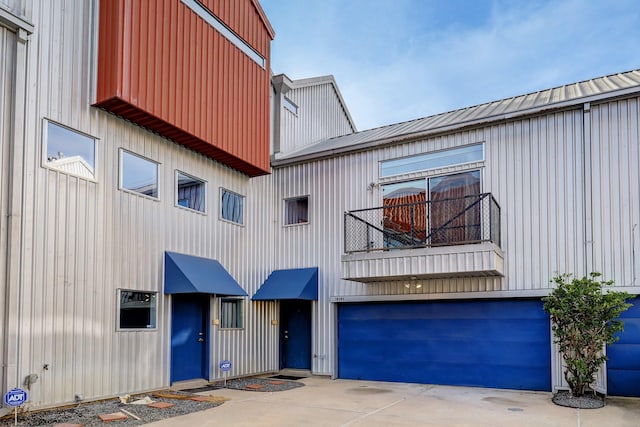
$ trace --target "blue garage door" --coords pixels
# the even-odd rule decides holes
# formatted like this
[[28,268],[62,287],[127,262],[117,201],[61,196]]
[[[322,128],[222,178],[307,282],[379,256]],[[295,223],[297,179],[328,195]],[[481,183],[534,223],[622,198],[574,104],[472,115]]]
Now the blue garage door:
[[422,383],[547,391],[551,390],[550,318],[543,310],[541,300],[491,300],[487,301],[456,301],[343,304],[339,306],[338,335],[338,374],[339,378]]
[[640,397],[640,298],[636,298],[630,301],[634,305],[621,315],[621,319],[624,321],[624,331],[619,334],[619,340],[611,346],[607,348],[607,354],[609,359],[607,363],[607,393],[610,395]]

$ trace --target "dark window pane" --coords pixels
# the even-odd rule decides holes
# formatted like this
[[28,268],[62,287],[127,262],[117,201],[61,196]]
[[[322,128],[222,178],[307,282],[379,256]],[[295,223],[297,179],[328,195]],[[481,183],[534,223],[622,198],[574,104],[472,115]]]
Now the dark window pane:
[[177,201],[178,205],[205,213],[205,182],[178,172],[177,175],[178,182],[177,195]]
[[147,329],[156,327],[156,293],[128,291],[122,290],[120,293],[120,302],[119,325],[120,329]]
[[221,193],[221,217],[226,220],[234,222],[239,224],[243,224],[243,213],[244,197],[242,196],[224,189],[223,189]]
[[243,320],[242,307],[242,299],[233,299],[223,298],[221,301],[220,327],[229,329],[233,328],[237,329],[243,327],[242,318]]
[[308,223],[308,197],[302,197],[304,198],[289,199],[285,201],[285,224],[287,225]]

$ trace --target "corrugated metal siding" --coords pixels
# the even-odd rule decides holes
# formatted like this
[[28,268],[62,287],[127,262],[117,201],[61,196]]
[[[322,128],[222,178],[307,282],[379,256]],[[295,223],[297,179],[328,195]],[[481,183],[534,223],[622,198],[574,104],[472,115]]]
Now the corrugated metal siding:
[[[474,298],[474,292],[497,291],[539,291],[542,295],[549,287],[549,279],[559,272],[584,270],[584,228],[580,219],[583,215],[582,184],[582,114],[579,109],[558,113],[430,138],[412,143],[406,143],[275,169],[276,188],[282,188],[281,198],[310,194],[310,224],[301,226],[284,227],[277,246],[282,248],[280,268],[318,265],[320,269],[320,297],[315,316],[316,333],[314,353],[330,355],[335,354],[335,344],[332,339],[335,330],[333,306],[326,302],[332,297],[356,295],[395,295],[467,293],[469,298]],[[479,142],[485,142],[485,166],[483,170],[483,191],[493,193],[502,209],[502,247],[505,258],[505,278],[487,277],[416,280],[407,288],[404,282],[378,282],[365,285],[341,280],[340,255],[343,251],[343,211],[348,210],[382,206],[381,186],[368,190],[369,183],[378,183],[379,161]],[[313,370],[319,373],[333,373],[335,368],[329,360],[314,360]]]
[[97,105],[135,122],[207,156],[218,160],[251,176],[269,173],[269,46],[270,36],[251,0],[218,2],[209,2],[214,9],[220,8],[232,21],[227,23],[232,30],[253,40],[254,47],[266,60],[266,68],[260,67],[179,0],[114,1],[100,2],[100,34],[99,41]]
[[0,294],[3,302],[0,306],[0,318],[4,324],[0,331],[0,342],[3,346],[3,351],[0,352],[0,365],[2,369],[0,373],[0,388],[9,382],[6,376],[6,363],[4,346],[9,332],[5,323],[7,312],[6,300],[8,288],[8,284],[6,280],[7,274],[7,246],[8,237],[7,233],[9,222],[9,192],[11,187],[10,162],[10,155],[13,127],[12,121],[13,111],[13,100],[15,90],[16,40],[16,34],[0,26],[0,57],[5,59],[0,64],[0,163],[1,167],[0,178],[0,275]]
[[[21,334],[18,379],[35,372],[40,378],[29,392],[34,407],[73,401],[76,392],[90,398],[167,386],[169,382],[170,326],[171,297],[163,295],[163,252],[169,250],[218,259],[251,296],[271,271],[275,251],[255,242],[261,236],[260,242],[273,242],[275,207],[267,189],[271,186],[270,176],[254,184],[248,177],[112,115],[90,107],[93,51],[91,38],[96,2],[80,2],[73,8],[43,0],[34,8],[36,29],[29,44],[29,82],[35,82],[28,93],[25,154],[23,222],[24,245],[19,255],[22,263],[21,288]],[[277,370],[277,329],[269,322],[278,316],[274,305],[245,300],[245,330],[241,331],[221,331],[211,326],[211,373],[214,378],[221,375],[216,366],[223,357],[234,361],[233,376]],[[48,118],[97,137],[95,182],[41,166],[43,118]],[[158,328],[154,331],[117,332],[117,288],[158,291]],[[119,147],[160,162],[159,201],[118,190]],[[207,181],[207,211],[206,216],[173,206],[176,168]],[[218,220],[220,186],[246,196],[246,225],[238,226]],[[212,311],[217,311],[218,299],[212,298]]]
[[589,97],[602,98],[608,95],[614,96],[618,93],[635,92],[640,91],[640,69],[627,72],[615,74],[516,97],[465,108],[411,121],[394,124],[324,141],[288,156],[281,156],[288,161],[293,161],[297,158],[307,156],[322,156],[324,152],[329,153],[333,150],[355,150],[361,145],[384,143],[391,138],[418,137],[422,134],[451,131],[467,126],[476,125],[493,121],[507,120],[521,114],[541,113],[545,110],[576,105],[589,101]]
[[638,286],[637,277],[640,267],[638,254],[640,250],[640,175],[638,166],[640,162],[640,97],[593,105],[591,109],[591,174],[593,217],[593,270],[602,272],[604,277],[615,281],[616,286]]
[[316,84],[292,89],[284,95],[299,106],[297,115],[282,106],[281,119],[281,133],[280,150],[285,153],[298,149],[306,145],[325,139],[348,134],[354,131],[332,83],[327,82],[323,84]]
[[0,5],[11,12],[15,15],[20,16],[25,16],[25,6],[23,0],[0,0]]
[[273,36],[271,29],[264,21],[256,6],[252,0],[247,1],[227,0],[205,0],[201,2],[204,5],[223,21],[239,36],[249,44],[264,57],[269,58],[270,43]]

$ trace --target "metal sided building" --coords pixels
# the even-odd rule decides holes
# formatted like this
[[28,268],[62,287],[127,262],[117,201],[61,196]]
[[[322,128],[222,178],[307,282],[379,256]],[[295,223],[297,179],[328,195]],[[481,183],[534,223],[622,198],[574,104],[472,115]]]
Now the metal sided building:
[[[632,71],[358,133],[333,77],[294,80],[270,73],[270,42],[275,35],[257,0],[121,0],[99,1],[0,0],[0,275],[0,340],[1,392],[19,386],[29,389],[29,406],[39,407],[166,387],[183,380],[249,376],[292,367],[335,377],[541,390],[564,388],[559,359],[540,299],[550,291],[549,279],[558,273],[600,271],[622,288],[638,293],[636,278],[640,197],[638,191],[640,72]],[[627,327],[598,380],[598,390],[619,395],[639,395],[640,303],[626,313]],[[228,374],[219,367],[222,361],[232,362]]]
[[254,178],[270,172],[270,42],[275,34],[257,0],[182,0],[98,1],[0,0],[0,160],[3,168],[0,183],[0,296],[0,355],[2,392],[18,386],[29,389],[29,407],[38,407],[164,387],[183,379],[220,377],[219,361],[232,360],[231,377],[273,370],[277,363],[277,329],[270,323],[277,315],[272,306],[248,300],[271,273],[275,255],[261,244],[274,241],[274,211],[266,180],[253,183]]
[[[341,378],[428,383],[550,391],[564,388],[560,357],[552,341],[549,318],[542,308],[541,297],[550,293],[550,279],[561,272],[582,276],[596,270],[615,282],[616,288],[638,294],[640,199],[640,71],[630,71],[398,124],[322,140],[309,145],[306,141],[280,143],[291,149],[273,155],[275,187],[287,207],[290,196],[308,198],[308,223],[282,232],[280,250],[286,259],[300,259],[319,268],[319,297],[313,322],[312,371]],[[606,350],[610,359],[599,375],[596,390],[615,395],[640,396],[640,299],[634,299],[634,306],[624,314],[626,325],[619,342]],[[296,102],[300,115],[306,107],[304,102]]]

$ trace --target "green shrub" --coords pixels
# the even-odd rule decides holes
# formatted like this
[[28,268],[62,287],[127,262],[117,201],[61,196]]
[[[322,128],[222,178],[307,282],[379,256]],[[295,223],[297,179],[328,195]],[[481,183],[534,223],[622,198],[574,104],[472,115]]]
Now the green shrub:
[[594,272],[587,277],[573,279],[571,274],[563,274],[551,279],[556,286],[549,296],[543,298],[544,309],[550,314],[555,343],[559,345],[565,366],[564,376],[574,396],[582,396],[595,380],[598,369],[607,358],[603,353],[604,346],[612,344],[619,339],[615,334],[623,330],[623,322],[617,318],[632,305],[625,302],[632,296],[625,292],[603,292],[604,288],[613,284],[613,281],[599,281],[600,273]]

